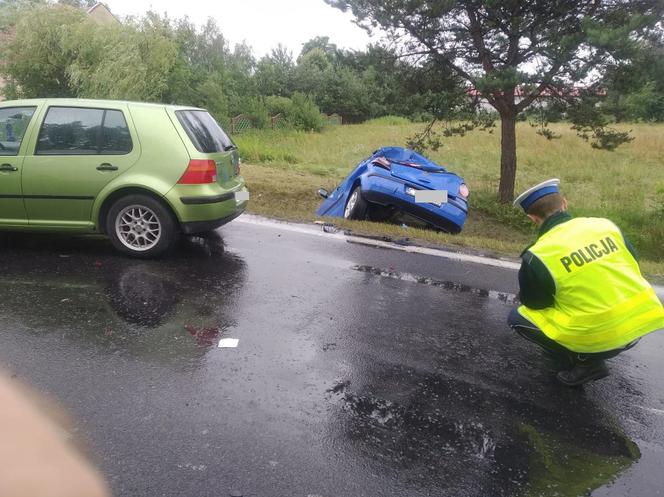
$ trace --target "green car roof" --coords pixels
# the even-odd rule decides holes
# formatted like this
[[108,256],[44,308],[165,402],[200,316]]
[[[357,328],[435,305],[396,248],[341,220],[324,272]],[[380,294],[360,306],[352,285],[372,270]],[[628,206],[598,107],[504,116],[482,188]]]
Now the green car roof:
[[120,100],[96,99],[62,98],[41,98],[37,99],[27,99],[11,100],[0,102],[1,106],[21,106],[38,105],[46,102],[63,106],[78,106],[82,105],[91,107],[108,105],[109,103],[118,104],[123,104],[132,107],[156,107],[170,109],[174,111],[181,110],[205,110],[197,107],[167,104],[130,101]]

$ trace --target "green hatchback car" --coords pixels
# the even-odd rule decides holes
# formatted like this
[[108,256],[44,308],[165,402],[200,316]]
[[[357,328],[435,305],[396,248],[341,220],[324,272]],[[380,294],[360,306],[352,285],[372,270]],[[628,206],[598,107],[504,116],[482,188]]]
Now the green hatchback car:
[[117,101],[69,99],[32,99],[0,102],[0,230],[106,234],[115,247],[126,254],[138,257],[154,257],[171,248],[179,233],[198,234],[213,230],[240,215],[247,206],[249,195],[240,172],[237,147],[210,114],[201,108]]

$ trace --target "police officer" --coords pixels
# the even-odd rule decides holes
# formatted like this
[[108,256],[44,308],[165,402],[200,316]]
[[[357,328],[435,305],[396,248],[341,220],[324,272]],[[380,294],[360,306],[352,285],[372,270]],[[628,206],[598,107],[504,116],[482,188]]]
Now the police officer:
[[558,380],[569,387],[606,377],[609,373],[604,361],[634,346],[642,336],[664,327],[664,310],[652,287],[641,274],[634,249],[614,223],[604,218],[574,218],[567,212],[568,202],[559,192],[559,179],[551,179],[527,190],[514,201],[539,228],[537,241],[523,252],[519,278],[521,306],[513,310],[508,319],[510,327],[522,336],[543,348],[559,364]]

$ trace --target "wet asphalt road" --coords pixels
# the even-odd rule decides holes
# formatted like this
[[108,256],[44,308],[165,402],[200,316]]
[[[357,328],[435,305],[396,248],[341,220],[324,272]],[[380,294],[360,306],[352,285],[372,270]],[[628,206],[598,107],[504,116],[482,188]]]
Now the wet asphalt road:
[[[184,242],[172,256],[158,261],[136,261],[117,256],[104,239],[2,234],[0,240],[0,364],[59,401],[79,420],[79,436],[89,439],[97,463],[117,496],[282,496],[354,497],[359,496],[574,496],[654,496],[663,494],[664,440],[664,333],[650,335],[632,350],[612,361],[612,377],[574,391],[556,385],[550,364],[535,348],[513,336],[504,324],[516,290],[515,271],[375,248],[239,221],[220,229],[221,240]],[[216,348],[220,337],[239,338],[237,349]],[[401,279],[406,274],[429,278],[420,282]]]

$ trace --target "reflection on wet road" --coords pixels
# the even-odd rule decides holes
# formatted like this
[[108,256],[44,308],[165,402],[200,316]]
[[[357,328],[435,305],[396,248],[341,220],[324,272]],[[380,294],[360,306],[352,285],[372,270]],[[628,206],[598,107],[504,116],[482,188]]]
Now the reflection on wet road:
[[[246,496],[493,496],[658,495],[663,478],[649,469],[664,463],[661,337],[653,336],[615,362],[611,378],[577,391],[556,385],[548,362],[535,350],[510,335],[504,323],[515,293],[514,273],[498,268],[485,268],[426,256],[361,247],[266,227],[232,223],[220,231],[222,238],[186,240],[172,256],[158,261],[137,261],[116,256],[104,239],[3,234],[0,247],[0,362],[64,403],[81,422],[80,429],[96,449],[98,463],[117,496],[214,496],[236,491]],[[223,337],[240,338],[236,350],[215,347]]]
[[[196,345],[216,345],[214,339],[235,324],[229,310],[242,287],[245,265],[241,258],[223,252],[223,243],[220,239],[210,242],[200,239],[185,242],[174,256],[165,261],[146,261],[117,258],[103,240],[86,239],[84,253],[74,249],[70,240],[58,238],[54,246],[50,238],[46,250],[38,249],[48,240],[42,237],[15,236],[11,242],[5,240],[0,249],[3,254],[1,287],[4,297],[0,303],[4,318],[30,330],[36,335],[57,332],[62,339],[88,342],[115,352],[141,355],[152,360],[180,365],[183,356],[202,357],[205,352]],[[192,257],[197,259],[196,264],[189,264]]]

